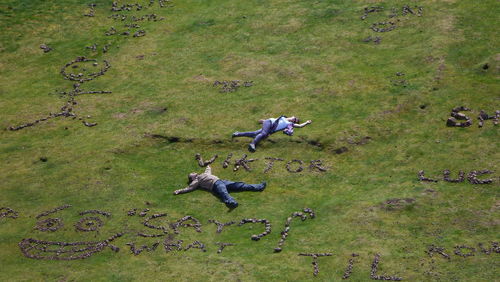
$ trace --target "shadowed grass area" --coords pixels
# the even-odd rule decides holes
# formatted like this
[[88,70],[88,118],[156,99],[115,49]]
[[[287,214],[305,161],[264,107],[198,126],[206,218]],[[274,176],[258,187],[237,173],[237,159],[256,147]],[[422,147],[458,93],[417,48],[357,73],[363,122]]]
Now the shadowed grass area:
[[[111,94],[78,96],[74,112],[98,126],[86,127],[77,119],[59,117],[19,131],[0,130],[0,207],[9,207],[19,212],[18,219],[0,218],[0,280],[5,281],[32,280],[188,280],[299,281],[313,279],[311,258],[297,256],[302,252],[333,252],[333,257],[319,257],[320,274],[314,279],[340,281],[352,253],[357,253],[351,281],[368,281],[374,254],[381,253],[378,275],[398,275],[409,281],[439,280],[450,281],[494,281],[499,275],[497,253],[483,254],[477,243],[487,246],[499,241],[499,132],[491,120],[478,129],[477,119],[480,109],[492,114],[500,108],[498,32],[494,25],[499,10],[497,1],[293,1],[193,0],[168,2],[165,9],[142,0],[143,10],[111,12],[112,1],[24,1],[0,0],[0,126],[4,128],[29,122],[59,110],[66,100],[55,92],[71,90],[74,83],[59,75],[62,66],[80,56],[110,61],[111,67],[106,74],[80,86],[86,90],[110,90]],[[268,181],[268,186],[263,193],[233,193],[241,206],[231,212],[210,193],[201,190],[175,197],[171,192],[185,186],[188,172],[201,171],[193,157],[198,152],[206,159],[219,154],[212,171],[221,178],[253,183]],[[230,139],[232,132],[258,129],[258,119],[286,114],[313,120],[312,125],[297,130],[292,138],[278,133],[262,143],[252,157],[251,171],[224,169],[221,163],[230,152],[234,160],[246,153],[247,139]],[[84,260],[68,261],[33,260],[23,256],[17,244],[24,238],[67,242],[104,240],[119,231],[125,234],[112,243],[122,249],[116,254],[108,248]],[[202,222],[202,233],[183,227],[173,240],[183,239],[185,246],[197,239],[207,245],[207,252],[197,250],[164,252],[163,238],[142,238],[135,234],[159,232],[142,226],[143,217],[126,215],[133,208],[168,214],[154,222],[165,226],[188,214]],[[78,212],[96,208],[113,213],[99,232],[76,232],[74,224],[83,217]],[[456,177],[460,171],[491,169],[492,184],[448,183],[441,180],[446,168]],[[38,213],[69,203],[72,207],[55,214],[65,225],[55,233],[34,230]],[[249,236],[265,231],[261,224],[231,225],[218,234],[210,219],[226,222],[256,217],[270,220],[273,232],[255,243]],[[301,221],[295,218],[282,252],[273,254],[288,215],[305,207],[313,208],[317,218]],[[471,108],[472,127],[451,129],[445,125],[451,109],[461,105]],[[213,84],[215,80],[253,81],[253,87],[241,87],[232,93],[221,93]],[[157,249],[134,256],[126,244],[131,241],[137,246],[161,242]],[[395,20],[396,29],[378,34],[370,29],[373,23]],[[145,37],[119,36],[133,22],[147,32]],[[430,244],[443,247],[452,260],[448,261],[436,253],[432,259],[424,252]],[[457,244],[476,248],[475,255],[465,258],[453,254]],[[304,171],[289,174],[285,163],[294,159],[304,160]],[[130,22],[130,17],[154,13],[165,20]],[[402,6],[423,6],[423,15],[402,14]],[[320,159],[328,169],[325,173],[309,169],[310,161]],[[440,179],[438,183],[418,182],[417,172],[423,169],[428,177]],[[282,158],[266,173],[266,157]],[[384,7],[361,20],[365,7]],[[216,242],[235,243],[218,255]],[[84,17],[90,3],[95,3],[95,17]],[[113,14],[127,14],[125,22],[108,17]],[[362,41],[368,37],[381,37],[380,44]],[[53,50],[45,54],[38,46],[48,44]],[[112,25],[119,34],[105,36]],[[344,146],[348,151],[337,155],[336,150]],[[98,45],[95,53],[85,46]],[[108,43],[109,51],[104,53],[101,48]]]

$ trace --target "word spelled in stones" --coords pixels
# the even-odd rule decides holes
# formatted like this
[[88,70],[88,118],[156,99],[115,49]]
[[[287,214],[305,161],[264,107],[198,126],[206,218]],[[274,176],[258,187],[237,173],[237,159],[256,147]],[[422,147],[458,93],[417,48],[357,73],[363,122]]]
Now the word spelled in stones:
[[257,241],[261,239],[263,237],[271,233],[271,224],[268,220],[264,219],[261,219],[251,218],[249,219],[242,219],[238,225],[239,226],[241,226],[248,223],[261,223],[265,225],[265,231],[259,234],[255,235],[255,234],[251,236],[251,238],[252,240]]
[[201,154],[197,153],[195,156],[195,160],[197,160],[200,167],[205,167],[210,164],[214,162],[217,158],[218,156],[217,154],[212,157],[212,158],[207,161],[204,161],[202,157],[201,158]]
[[14,219],[18,218],[18,212],[8,207],[0,207],[0,218],[10,218]]
[[159,243],[160,242],[155,242],[149,247],[146,245],[142,245],[141,247],[137,248],[136,249],[135,243],[126,243],[126,245],[130,246],[130,248],[131,252],[135,255],[139,255],[141,253],[145,250],[148,252],[153,252],[158,247]]
[[223,227],[231,225],[236,223],[235,221],[231,221],[226,223],[222,223],[218,221],[213,219],[209,219],[208,221],[209,223],[213,223],[217,225],[217,228],[216,233],[221,233],[223,229]]
[[249,87],[253,86],[253,81],[246,81],[242,83],[238,80],[228,81],[220,81],[216,80],[213,84],[213,87],[216,87],[220,85],[220,91],[218,92],[222,93],[235,92],[238,88],[242,86],[245,87]]
[[316,216],[313,210],[309,208],[305,208],[304,207],[303,212],[293,212],[291,216],[287,218],[284,229],[281,233],[281,237],[276,248],[274,248],[274,252],[281,252],[287,237],[290,230],[290,225],[292,220],[296,217],[300,217],[303,222],[307,219],[307,215],[309,215],[309,218],[312,219]]
[[[472,170],[467,176],[467,180],[472,184],[489,184],[493,182],[493,179],[479,179],[478,176],[488,174],[492,174],[494,171],[487,170]],[[465,175],[463,171],[459,171],[457,179],[451,179],[450,177],[451,173],[450,170],[443,170],[443,180],[447,182],[454,183],[460,183],[464,181],[464,177]],[[437,182],[440,180],[433,179],[426,177],[424,171],[420,170],[417,175],[419,180],[425,182]]]
[[313,275],[316,276],[319,274],[319,268],[318,259],[319,257],[328,256],[332,256],[332,253],[300,253],[297,255],[302,256],[308,256],[312,257],[313,261],[312,260],[313,270]]
[[377,253],[375,256],[371,266],[370,278],[374,280],[384,280],[401,281],[402,279],[401,277],[393,276],[381,275],[377,275],[379,262],[380,260],[380,254]]

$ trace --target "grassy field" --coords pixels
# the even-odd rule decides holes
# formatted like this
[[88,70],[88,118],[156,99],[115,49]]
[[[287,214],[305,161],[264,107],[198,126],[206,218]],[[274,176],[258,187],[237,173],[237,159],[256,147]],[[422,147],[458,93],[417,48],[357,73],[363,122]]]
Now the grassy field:
[[[0,216],[0,280],[111,281],[300,281],[305,280],[340,281],[351,257],[355,260],[350,281],[368,281],[375,254],[381,254],[377,275],[396,275],[408,281],[498,281],[500,261],[496,251],[486,255],[477,244],[489,245],[500,240],[499,127],[488,121],[479,129],[477,117],[481,109],[491,114],[500,109],[500,60],[498,23],[499,1],[447,1],[239,0],[176,0],[148,7],[149,0],[136,0],[145,7],[141,10],[111,12],[112,0],[0,0],[0,128],[0,180],[0,207],[10,207],[20,215],[16,219]],[[218,154],[212,170],[221,178],[249,182],[268,181],[268,188],[262,193],[234,193],[241,206],[230,211],[213,195],[202,190],[174,197],[173,190],[185,187],[187,173],[202,170],[193,157],[198,152],[206,159]],[[64,79],[59,73],[62,67],[80,55],[97,60],[99,67],[106,59],[112,66],[104,75],[81,85],[82,90],[107,90],[113,93],[78,96],[74,111],[95,127],[86,127],[77,119],[58,117],[14,132],[8,129],[60,111],[67,98],[55,93],[70,90],[75,82]],[[248,139],[231,139],[231,132],[258,129],[257,120],[284,114],[314,121],[291,137],[277,133],[264,142],[251,157],[260,159],[250,164],[252,171],[224,169],[221,163],[230,152],[235,160],[247,152]],[[115,253],[108,247],[86,259],[69,261],[37,260],[24,257],[17,243],[26,238],[70,242],[103,240],[118,232],[125,234],[111,243],[121,249]],[[203,223],[201,234],[192,228],[181,228],[176,235],[169,226],[166,237],[148,238],[137,236],[137,232],[159,233],[142,225],[143,217],[126,215],[132,209],[169,214],[154,221],[164,227],[186,215],[193,215]],[[97,209],[113,213],[98,232],[77,232],[74,225],[83,217],[78,212]],[[448,168],[454,178],[460,172],[489,169],[494,173],[480,177],[494,179],[491,184],[451,183],[442,180],[442,172]],[[273,232],[256,242],[249,237],[264,231],[262,224],[231,225],[218,234],[210,219],[226,222],[256,217],[270,220]],[[73,206],[45,218],[59,217],[64,225],[54,233],[35,230],[38,214],[65,204]],[[314,209],[315,219],[294,220],[282,252],[273,254],[288,215],[307,207]],[[445,126],[452,107],[469,106],[473,125],[464,129]],[[166,252],[162,244],[166,240],[184,240],[184,247],[197,239],[206,245],[206,253],[196,249]],[[212,84],[217,80],[253,81],[253,86],[222,94]],[[314,278],[311,257],[297,256],[301,253],[330,253],[334,256],[318,258],[320,274]],[[150,246],[160,241],[156,250],[133,256],[127,243]],[[284,165],[295,158],[304,161],[303,172],[289,173]],[[136,22],[147,33],[143,37],[120,35]],[[396,28],[388,32],[373,32],[371,24],[392,21]],[[460,244],[476,248],[474,256],[462,257],[453,253]],[[445,248],[449,260],[436,253],[432,258],[425,252],[431,244]],[[153,13],[164,20],[132,22],[129,18]],[[310,161],[320,159],[328,169],[325,173],[308,169]],[[283,158],[267,174],[265,157]],[[439,183],[420,182],[416,175],[420,169]],[[382,11],[370,13],[362,20],[365,7],[383,7]],[[235,243],[219,254],[216,242]],[[85,17],[91,3],[97,4],[94,17]],[[108,17],[114,14],[128,15],[124,22]],[[44,43],[54,49],[46,54],[38,46]],[[402,14],[403,5],[409,5],[415,13]],[[105,36],[112,25],[118,33]],[[380,44],[365,39],[380,37]],[[96,44],[96,52],[84,47]],[[418,16],[416,5],[424,8]],[[101,50],[108,43],[109,52]]]

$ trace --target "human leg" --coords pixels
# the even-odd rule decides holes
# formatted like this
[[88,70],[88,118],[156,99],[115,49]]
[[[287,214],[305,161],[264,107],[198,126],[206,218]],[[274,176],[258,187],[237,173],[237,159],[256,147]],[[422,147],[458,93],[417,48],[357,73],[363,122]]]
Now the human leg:
[[260,132],[261,134],[262,129],[259,129],[259,130],[247,132],[234,132],[232,135],[232,137],[249,137],[253,138],[257,136]]
[[269,120],[267,120],[263,122],[263,125],[261,131],[256,135],[254,139],[249,145],[249,150],[252,152],[254,152],[258,143],[262,140],[268,137],[271,133],[272,122]]
[[266,182],[262,182],[261,184],[249,184],[242,182],[236,182],[225,180],[221,180],[225,185],[228,191],[263,191],[265,188],[267,184]]
[[237,207],[238,205],[237,201],[230,195],[229,194],[226,186],[224,182],[220,180],[219,180],[214,183],[214,185],[212,189],[215,194],[219,197],[221,198],[221,199],[228,207],[233,208]]

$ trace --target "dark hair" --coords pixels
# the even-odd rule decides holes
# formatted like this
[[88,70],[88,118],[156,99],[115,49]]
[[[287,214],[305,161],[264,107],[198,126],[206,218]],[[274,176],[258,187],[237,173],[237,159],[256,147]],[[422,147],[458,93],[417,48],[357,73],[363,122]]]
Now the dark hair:
[[294,123],[298,123],[296,124],[300,123],[300,122],[299,118],[295,117],[293,118],[295,119]]

